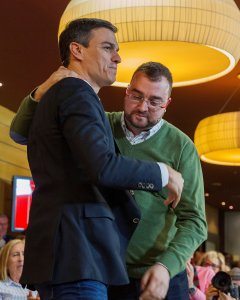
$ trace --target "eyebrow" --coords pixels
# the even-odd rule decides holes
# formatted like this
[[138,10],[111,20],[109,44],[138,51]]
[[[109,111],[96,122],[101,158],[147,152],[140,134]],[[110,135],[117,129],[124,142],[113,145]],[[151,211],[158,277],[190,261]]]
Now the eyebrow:
[[107,41],[105,41],[101,43],[102,47],[104,45],[108,45],[113,49],[114,49],[118,52],[119,51],[119,47],[115,44]]

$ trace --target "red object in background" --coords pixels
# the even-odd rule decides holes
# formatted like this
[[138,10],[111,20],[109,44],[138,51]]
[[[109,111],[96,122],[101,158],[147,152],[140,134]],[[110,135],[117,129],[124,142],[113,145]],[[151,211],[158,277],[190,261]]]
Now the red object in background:
[[34,189],[35,186],[33,181],[31,177],[24,177],[14,176],[13,179],[13,192],[12,213],[12,226],[11,230],[14,231],[23,231],[27,229],[29,219],[29,215],[32,199],[32,193]]

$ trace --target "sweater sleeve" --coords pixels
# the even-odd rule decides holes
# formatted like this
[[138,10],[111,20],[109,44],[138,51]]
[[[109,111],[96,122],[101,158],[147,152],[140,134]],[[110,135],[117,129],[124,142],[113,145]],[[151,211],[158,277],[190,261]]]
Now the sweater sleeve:
[[30,129],[33,117],[38,104],[38,103],[32,100],[30,95],[26,96],[28,97],[25,97],[20,106],[16,114],[11,123],[10,130],[10,136],[16,143],[23,144],[27,144],[28,138],[29,129]]
[[185,269],[186,262],[191,256],[196,249],[207,237],[207,226],[205,212],[204,188],[202,172],[199,158],[194,145],[189,139],[185,144],[181,151],[179,161],[173,168],[177,169],[182,175],[184,179],[184,187],[180,201],[175,210],[176,217],[176,221],[175,225],[177,229],[176,234],[169,244],[167,250],[159,255],[159,261],[165,265],[169,270],[172,277],[181,271]]

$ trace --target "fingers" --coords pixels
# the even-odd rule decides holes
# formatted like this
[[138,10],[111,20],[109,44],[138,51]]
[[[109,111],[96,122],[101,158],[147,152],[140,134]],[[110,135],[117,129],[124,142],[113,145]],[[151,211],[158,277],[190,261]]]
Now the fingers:
[[168,196],[166,200],[164,200],[164,205],[167,206],[171,204],[172,202],[172,208],[176,208],[180,200],[181,196],[181,194],[182,192],[175,193],[169,192]]
[[170,277],[167,269],[161,265],[157,264],[155,264],[146,271],[142,278],[141,283],[141,288],[142,292],[140,296],[139,300],[161,300],[165,299],[168,289]]
[[60,79],[68,77],[79,77],[79,75],[74,71],[68,69],[62,66],[61,67],[60,66],[56,72],[54,72],[57,79],[58,77],[59,81]]
[[169,181],[167,185],[167,186],[169,193],[167,198],[164,202],[165,205],[168,205],[172,203],[172,207],[175,208],[178,204],[181,198],[182,191],[183,189],[184,181],[181,174],[173,169],[171,167],[167,166],[169,174]]
[[149,279],[150,277],[150,275],[147,271],[143,276],[141,280],[141,290],[144,290],[146,287]]
[[62,66],[60,66],[55,72],[51,74],[49,78],[40,85],[39,86],[35,92],[34,97],[34,98],[36,101],[40,101],[43,96],[49,89],[50,88],[59,81],[63,79],[63,78],[72,77],[78,78],[79,77],[77,73]]

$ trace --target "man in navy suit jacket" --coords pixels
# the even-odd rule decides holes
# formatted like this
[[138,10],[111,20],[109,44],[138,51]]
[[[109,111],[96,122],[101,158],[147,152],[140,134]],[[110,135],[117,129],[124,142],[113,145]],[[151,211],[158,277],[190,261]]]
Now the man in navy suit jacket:
[[[125,256],[127,244],[140,218],[139,211],[133,199],[126,189],[137,189],[153,191],[160,191],[163,185],[159,164],[154,162],[129,159],[116,153],[110,126],[97,93],[101,87],[112,84],[116,77],[117,65],[120,61],[117,43],[115,37],[116,28],[109,22],[96,19],[79,19],[70,23],[60,36],[59,49],[64,66],[77,73],[77,78],[65,78],[53,86],[43,97],[36,111],[29,136],[28,147],[28,157],[35,187],[26,237],[25,260],[21,282],[35,285],[39,291],[41,299],[75,300],[79,299],[100,300],[107,299],[107,284],[117,285],[126,284],[128,280],[125,264]],[[180,174],[169,167],[165,166],[169,173],[168,187],[169,191],[168,203],[173,202],[175,206],[180,198],[183,185],[183,180]]]

